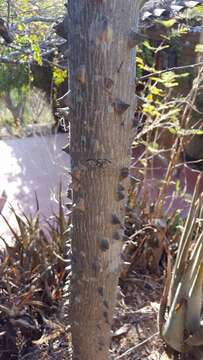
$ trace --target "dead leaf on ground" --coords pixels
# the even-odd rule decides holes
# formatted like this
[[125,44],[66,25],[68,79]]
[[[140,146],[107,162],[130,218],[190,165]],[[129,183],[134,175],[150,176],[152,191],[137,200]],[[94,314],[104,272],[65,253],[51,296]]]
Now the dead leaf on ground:
[[114,338],[119,337],[125,334],[129,331],[130,327],[130,325],[128,324],[124,324],[124,325],[115,331],[112,336]]

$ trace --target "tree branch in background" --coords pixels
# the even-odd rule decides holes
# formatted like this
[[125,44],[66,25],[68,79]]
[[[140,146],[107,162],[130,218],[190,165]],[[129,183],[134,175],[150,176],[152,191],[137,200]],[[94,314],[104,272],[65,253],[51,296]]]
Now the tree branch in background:
[[34,22],[52,23],[53,23],[57,22],[55,17],[50,17],[36,16],[32,16],[32,17],[25,19],[23,19],[19,22],[12,26],[11,25],[11,29],[12,31],[16,30],[18,25],[23,24],[30,24]]
[[193,68],[198,67],[203,65],[203,62],[197,62],[199,63],[190,64],[182,66],[173,67],[164,69],[165,70],[158,70],[155,72],[150,73],[146,75],[140,77],[138,80],[142,81],[150,78],[150,77],[159,75],[163,73],[171,71],[186,70],[190,68]]
[[5,42],[9,44],[10,43],[14,40],[14,38],[5,22],[1,17],[0,20],[0,36],[2,36],[5,41]]

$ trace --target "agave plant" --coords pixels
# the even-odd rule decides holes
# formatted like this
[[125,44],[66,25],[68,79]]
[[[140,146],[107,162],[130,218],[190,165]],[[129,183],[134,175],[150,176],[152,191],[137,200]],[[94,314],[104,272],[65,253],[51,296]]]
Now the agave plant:
[[168,271],[165,288],[160,307],[159,319],[160,321],[160,334],[168,345],[173,349],[181,353],[190,351],[193,346],[198,346],[203,344],[203,328],[201,324],[202,294],[203,272],[203,230],[202,226],[203,212],[203,194],[199,195],[199,186],[200,177],[199,177],[193,197],[189,213],[182,234],[179,245],[176,259],[172,274],[169,267]]
[[[5,249],[1,251],[0,276],[0,330],[3,335],[0,342],[0,349],[8,340],[9,334],[13,334],[13,348],[16,352],[16,334],[20,332],[26,344],[29,345],[34,341],[39,341],[43,334],[44,330],[48,328],[46,320],[54,315],[60,319],[61,309],[63,308],[64,286],[67,275],[70,271],[69,264],[69,258],[70,245],[67,232],[68,221],[65,215],[62,200],[62,190],[60,185],[59,194],[59,207],[58,214],[53,214],[52,218],[44,224],[40,224],[39,207],[38,200],[36,195],[36,213],[32,217],[25,214],[19,215],[14,208],[10,207],[18,226],[17,230],[13,228],[5,217],[1,214],[9,228],[13,238],[12,244],[8,244],[5,238],[1,238],[5,245]],[[64,329],[64,326],[58,324],[58,329]]]

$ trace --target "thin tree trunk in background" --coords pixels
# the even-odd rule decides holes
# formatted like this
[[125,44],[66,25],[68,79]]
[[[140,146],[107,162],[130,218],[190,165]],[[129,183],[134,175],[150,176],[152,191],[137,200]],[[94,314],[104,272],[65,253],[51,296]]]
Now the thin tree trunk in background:
[[12,115],[16,126],[22,125],[24,121],[23,122],[23,117],[24,109],[25,99],[21,99],[23,100],[17,105],[14,104],[11,98],[10,93],[6,93],[3,98],[5,103],[5,104],[10,111]]
[[69,83],[71,91],[70,102],[72,175],[73,179],[73,233],[72,237],[73,269],[71,288],[72,293],[71,297],[70,314],[72,330],[73,354],[73,360],[105,360],[109,358],[110,333],[116,297],[116,293],[120,267],[120,255],[122,244],[123,227],[125,208],[125,191],[128,185],[128,169],[130,164],[133,120],[133,116],[135,109],[135,34],[138,12],[138,3],[134,0],[69,0],[68,5],[67,30],[69,34],[70,57],[69,70]]

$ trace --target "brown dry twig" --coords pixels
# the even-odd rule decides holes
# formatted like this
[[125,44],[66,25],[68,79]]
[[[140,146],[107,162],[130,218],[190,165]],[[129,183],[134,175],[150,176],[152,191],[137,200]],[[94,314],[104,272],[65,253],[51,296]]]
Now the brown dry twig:
[[130,348],[122,354],[116,357],[115,360],[119,360],[124,358],[140,347],[144,345],[148,342],[152,340],[155,337],[159,335],[159,333],[157,332],[153,334],[146,339],[141,342]]

